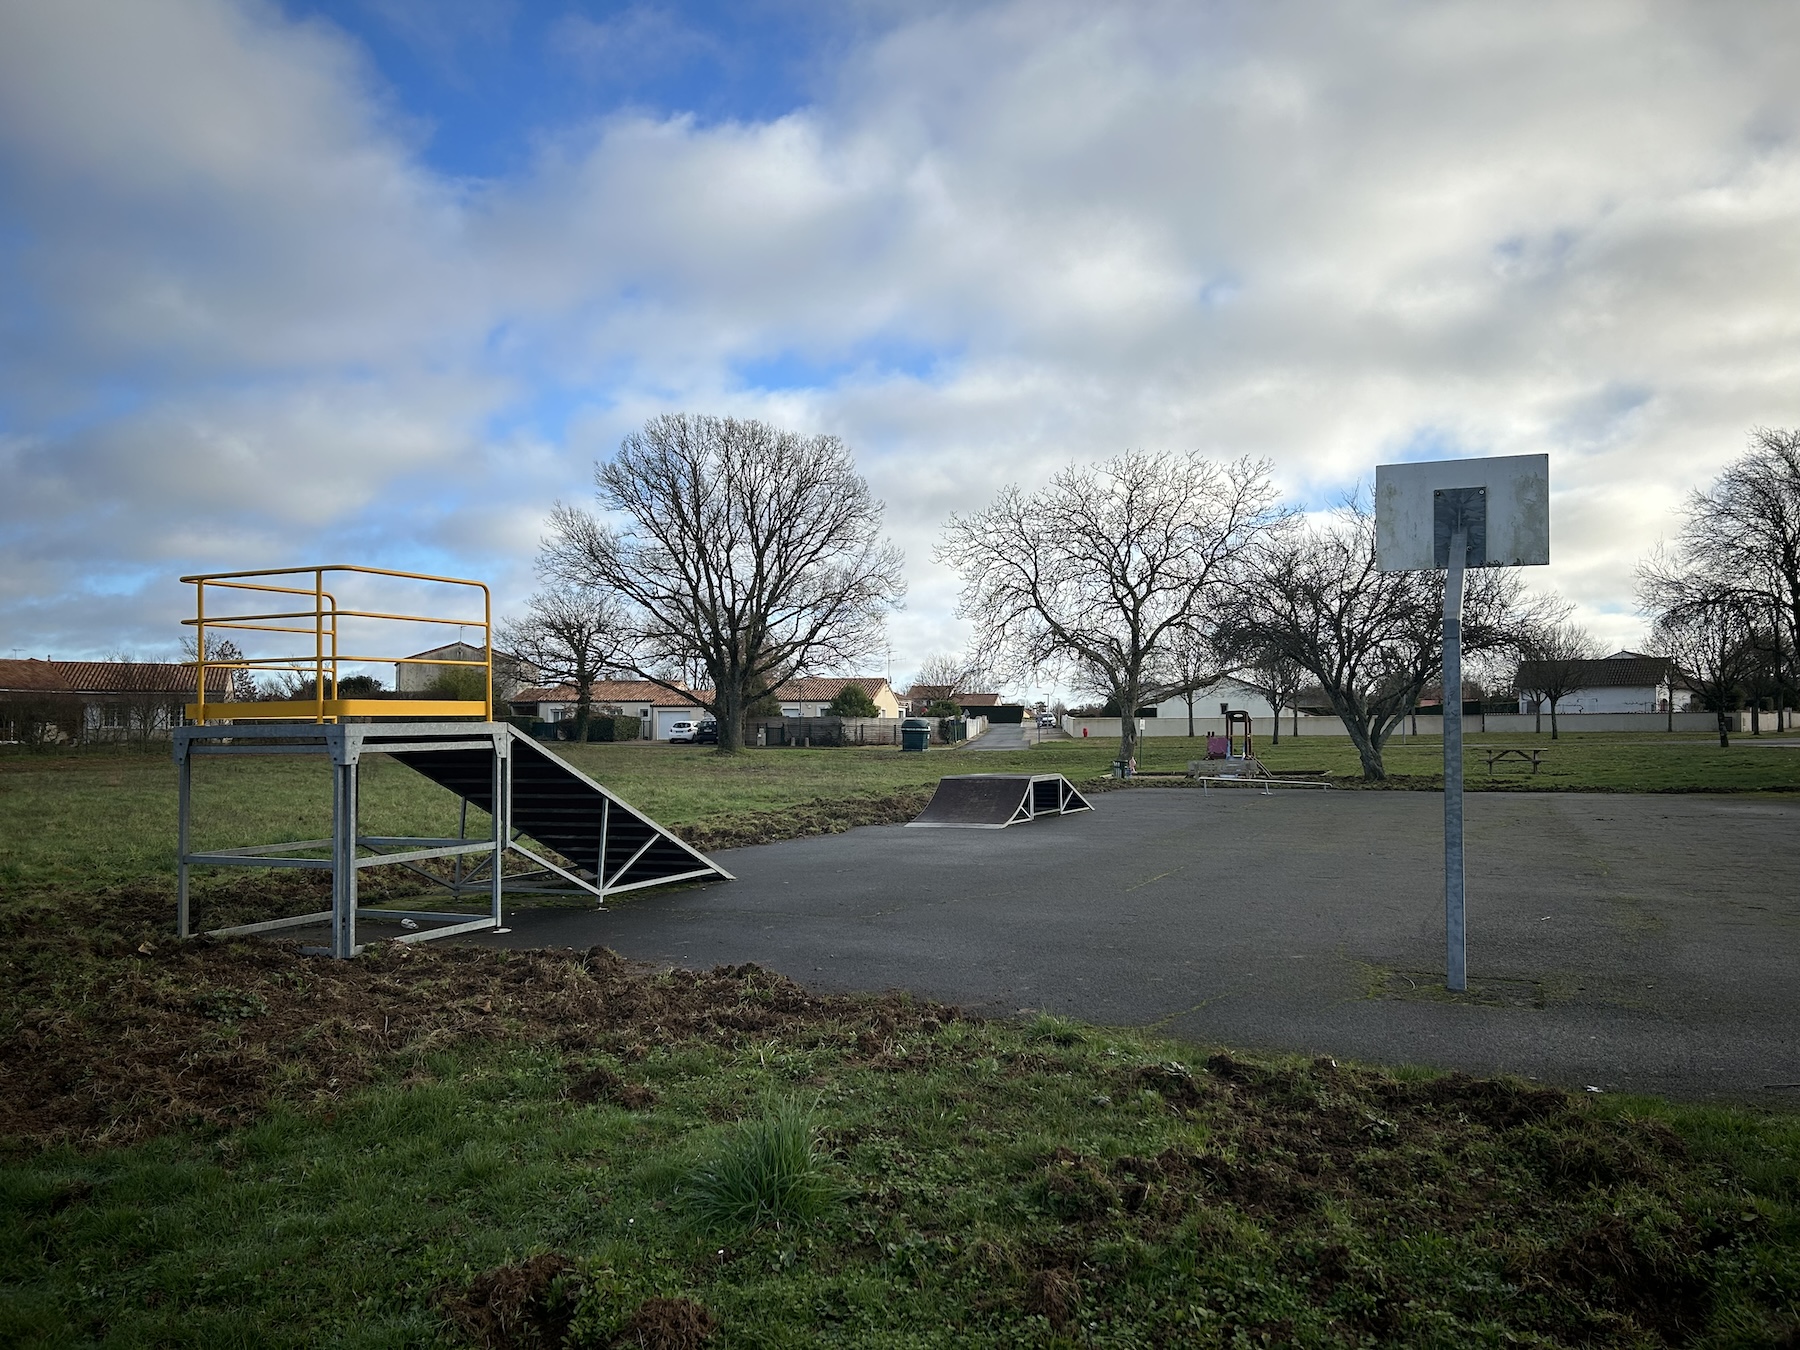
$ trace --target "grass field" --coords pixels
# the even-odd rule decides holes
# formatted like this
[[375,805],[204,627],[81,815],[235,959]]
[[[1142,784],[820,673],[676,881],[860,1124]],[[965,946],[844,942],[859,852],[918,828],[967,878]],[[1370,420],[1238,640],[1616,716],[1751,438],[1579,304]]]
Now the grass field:
[[[174,769],[163,757],[88,754],[0,757],[0,1345],[986,1346],[1313,1345],[1800,1345],[1800,1116],[1543,1090],[1533,1085],[1245,1056],[1041,1017],[983,1024],[899,997],[824,1000],[749,967],[697,975],[642,971],[607,955],[403,948],[335,964],[274,944],[171,941]],[[941,773],[1051,767],[1083,780],[1105,774],[1113,745],[1061,743],[1018,754],[772,749],[727,760],[689,747],[593,746],[571,752],[579,765],[658,818],[697,832],[839,827],[916,802]],[[1790,751],[1680,737],[1641,743],[1589,735],[1556,741],[1536,789],[1788,790]],[[322,765],[246,758],[203,764],[196,795],[202,844],[304,838],[323,832],[329,795]],[[756,1226],[719,1219],[708,1178],[758,1176],[782,1150],[745,1150],[774,1118],[809,1118],[790,1161],[814,1202]],[[394,764],[375,760],[366,787],[382,828],[433,833],[456,827],[453,800]],[[1265,748],[1272,767],[1355,773],[1348,743],[1311,739]],[[205,881],[203,894],[226,906],[315,879],[243,873]],[[1438,743],[1393,743],[1388,760],[1402,787],[1428,786]],[[1195,751],[1183,738],[1146,742],[1143,768],[1178,771]]]
[[[0,1171],[0,1342],[12,1346],[617,1345],[720,1346],[1776,1345],[1800,1331],[1800,1121],[1791,1116],[1556,1092],[1527,1084],[1239,1056],[1045,1017],[984,1024],[902,997],[821,1000],[755,968],[657,976],[605,956],[406,949],[347,964],[297,960],[266,944],[170,948],[111,907],[91,914],[118,938],[72,951],[10,923],[4,935],[9,988],[64,993],[55,1016],[8,1007],[44,1068],[85,1046],[97,1082],[61,1084],[53,1109],[27,1117],[17,1062],[0,1113],[42,1142],[13,1144]],[[718,1175],[771,1197],[763,1224],[719,1219]],[[744,1148],[780,1113],[811,1117],[798,1154]],[[779,1186],[799,1175],[812,1202],[784,1214]]]
[[[755,818],[739,843],[780,836],[783,813],[801,805],[880,798],[927,789],[946,772],[1061,771],[1077,781],[1106,777],[1116,743],[1051,741],[1024,752],[935,751],[918,756],[882,746],[863,749],[764,749],[724,758],[705,748],[624,744],[561,747],[573,762],[642,809],[673,827],[702,827],[729,818]],[[161,755],[86,751],[43,755],[0,753],[0,887],[112,883],[171,872],[175,819],[174,767]],[[1660,791],[1800,791],[1800,750],[1764,746],[1744,737],[1725,750],[1703,734],[1646,739],[1591,733],[1562,738],[1469,734],[1464,769],[1470,790]],[[295,758],[206,760],[195,773],[197,844],[202,847],[316,837],[328,830],[329,792],[326,766]],[[449,795],[382,757],[372,757],[364,777],[368,818],[394,834],[456,831],[456,804]],[[1344,787],[1362,787],[1355,751],[1343,738],[1315,737],[1258,743],[1258,753],[1275,771],[1320,770]],[[1394,739],[1385,753],[1391,788],[1432,790],[1441,785],[1441,744],[1436,738]],[[1179,737],[1144,739],[1139,768],[1148,772],[1178,772],[1203,754],[1198,742]],[[1548,753],[1536,776],[1510,765],[1490,777],[1478,749],[1485,746],[1538,746]],[[862,822],[853,812],[834,827]]]

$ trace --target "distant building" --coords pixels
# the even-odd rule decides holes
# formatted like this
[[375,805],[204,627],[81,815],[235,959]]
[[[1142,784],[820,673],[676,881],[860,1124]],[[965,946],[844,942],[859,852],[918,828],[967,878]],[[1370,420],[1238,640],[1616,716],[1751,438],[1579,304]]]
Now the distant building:
[[825,715],[829,705],[846,686],[855,685],[862,687],[876,706],[878,716],[896,718],[903,715],[903,708],[899,698],[884,677],[800,677],[784,684],[775,691],[783,717],[816,717]]
[[[1224,678],[1192,694],[1194,718],[1217,718],[1228,710],[1242,710],[1259,719],[1272,717],[1275,713],[1267,698],[1260,692],[1233,679]],[[1160,718],[1187,718],[1189,711],[1189,695],[1182,694],[1165,700],[1157,705],[1155,715]],[[1284,716],[1292,711],[1292,705],[1283,708]]]
[[[1624,650],[1605,658],[1566,663],[1574,669],[1571,692],[1557,701],[1557,714],[1670,712],[1687,710],[1692,701],[1692,693],[1670,659]],[[1519,691],[1519,711],[1523,714],[1549,711],[1548,702],[1532,692],[1545,677],[1540,668],[1546,663],[1523,661],[1518,668],[1513,686]]]
[[[422,693],[447,674],[477,668],[448,662],[485,662],[487,649],[459,641],[417,653],[395,664],[394,690],[404,693]],[[494,656],[493,669],[496,701],[508,701],[523,687],[535,685],[540,677],[536,669],[516,655],[497,650]]]
[[[0,741],[33,743],[125,740],[150,736],[162,737],[185,722],[184,706],[196,698],[196,670],[192,664],[0,659]],[[233,699],[234,669],[210,665],[207,670],[207,698],[223,702]]]
[[[619,715],[638,717],[643,739],[667,740],[672,723],[682,720],[698,720],[706,716],[695,693],[679,694],[648,681],[604,680],[590,684],[590,699],[596,713],[615,708]],[[537,717],[549,722],[567,721],[576,715],[576,685],[568,683],[551,686],[529,686],[516,691],[508,702],[516,715]]]
[[903,695],[897,696],[907,716],[917,717],[926,715],[926,711],[933,703],[948,700],[965,710],[999,706],[1002,697],[997,693],[985,692],[952,694],[950,686],[924,685],[916,684]]

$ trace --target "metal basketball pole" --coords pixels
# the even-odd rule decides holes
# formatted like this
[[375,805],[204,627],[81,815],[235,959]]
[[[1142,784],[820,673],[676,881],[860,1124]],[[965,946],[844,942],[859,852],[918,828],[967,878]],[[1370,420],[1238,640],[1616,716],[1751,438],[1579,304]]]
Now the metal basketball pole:
[[1466,991],[1466,919],[1465,902],[1463,744],[1462,731],[1461,624],[1465,569],[1468,551],[1467,529],[1460,523],[1451,532],[1443,606],[1444,865],[1446,932],[1446,987],[1454,993]]

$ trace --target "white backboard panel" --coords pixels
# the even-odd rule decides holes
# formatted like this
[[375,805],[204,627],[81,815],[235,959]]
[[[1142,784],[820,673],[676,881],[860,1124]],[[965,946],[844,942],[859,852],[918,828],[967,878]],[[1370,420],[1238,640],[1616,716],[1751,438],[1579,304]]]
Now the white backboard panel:
[[[1380,465],[1376,470],[1377,569],[1384,572],[1442,569],[1445,565],[1442,516],[1448,499],[1485,500],[1485,531],[1477,531],[1471,542],[1469,566],[1547,565],[1549,561],[1548,458],[1547,454]],[[1485,489],[1474,495],[1458,489]]]

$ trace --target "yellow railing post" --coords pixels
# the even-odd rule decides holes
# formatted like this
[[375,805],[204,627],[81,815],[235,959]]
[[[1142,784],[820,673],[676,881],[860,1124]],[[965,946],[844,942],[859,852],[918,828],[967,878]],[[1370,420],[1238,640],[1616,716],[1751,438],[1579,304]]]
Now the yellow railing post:
[[197,596],[196,624],[197,632],[196,666],[197,676],[197,722],[205,726],[206,629],[205,624],[204,579],[196,582]]
[[325,721],[324,664],[324,623],[323,568],[317,568],[315,572],[315,693],[317,704],[316,722],[322,725]]
[[486,707],[486,721],[494,721],[493,694],[493,658],[494,654],[491,618],[491,594],[484,584],[483,588],[484,602],[484,649],[486,657],[486,677],[484,691],[484,700]]

